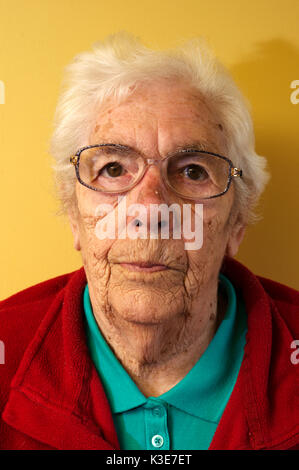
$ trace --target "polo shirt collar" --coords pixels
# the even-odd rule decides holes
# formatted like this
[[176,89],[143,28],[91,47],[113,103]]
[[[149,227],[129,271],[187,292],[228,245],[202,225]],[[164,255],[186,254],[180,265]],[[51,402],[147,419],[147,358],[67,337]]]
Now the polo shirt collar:
[[[236,325],[237,300],[234,287],[224,275],[220,274],[219,279],[226,291],[228,300],[226,313],[215,335],[204,353],[193,367],[181,381],[167,392],[153,399],[163,401],[185,412],[202,419],[218,423],[224,410],[222,404],[226,402],[226,398],[232,391],[240,365],[234,360],[236,353],[239,349],[240,333],[245,333],[244,325]],[[113,413],[121,413],[145,404],[148,400],[142,393],[118,360],[101,333],[93,314],[87,285],[84,292],[84,306],[87,323],[87,336],[93,359],[102,381]]]

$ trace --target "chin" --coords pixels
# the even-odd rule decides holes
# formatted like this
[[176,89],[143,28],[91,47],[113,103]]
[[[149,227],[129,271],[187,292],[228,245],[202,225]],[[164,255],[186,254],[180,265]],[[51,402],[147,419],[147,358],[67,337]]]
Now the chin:
[[169,294],[161,289],[151,288],[145,285],[138,289],[126,289],[124,293],[123,287],[114,289],[110,292],[108,297],[110,306],[112,307],[114,314],[126,321],[133,323],[137,325],[151,326],[158,325],[173,320],[175,321],[178,316],[180,316],[184,309],[183,297],[180,301],[172,302],[168,302]]

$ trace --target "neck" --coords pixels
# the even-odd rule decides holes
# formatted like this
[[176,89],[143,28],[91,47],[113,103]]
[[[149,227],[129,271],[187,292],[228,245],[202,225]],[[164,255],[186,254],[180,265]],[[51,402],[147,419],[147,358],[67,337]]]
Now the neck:
[[90,295],[94,314],[101,332],[123,366],[141,391],[146,397],[151,396],[157,397],[174,387],[191,369],[206,350],[214,335],[225,313],[226,307],[226,299],[224,294],[216,288],[213,294],[200,300],[191,312],[185,312],[168,321],[157,324],[146,324],[127,321],[114,310],[104,311],[102,306],[98,305],[91,288]]

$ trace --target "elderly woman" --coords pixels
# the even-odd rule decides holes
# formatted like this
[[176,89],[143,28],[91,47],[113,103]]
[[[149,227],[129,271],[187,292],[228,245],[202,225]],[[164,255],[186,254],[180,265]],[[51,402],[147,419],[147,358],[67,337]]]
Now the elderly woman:
[[165,450],[210,449],[292,449],[299,444],[298,391],[296,383],[296,336],[298,332],[299,295],[295,290],[255,275],[234,259],[248,223],[254,220],[254,207],[268,179],[264,158],[255,154],[252,121],[240,93],[227,73],[200,41],[192,41],[175,51],[155,52],[144,47],[128,35],[120,34],[96,45],[93,51],[79,55],[68,69],[68,81],[57,108],[56,125],[52,143],[57,185],[63,209],[70,219],[75,249],[82,252],[83,267],[77,271],[47,281],[25,290],[2,302],[0,310],[1,325],[0,336],[5,345],[6,361],[1,367],[1,417],[0,447],[6,449],[129,449]]

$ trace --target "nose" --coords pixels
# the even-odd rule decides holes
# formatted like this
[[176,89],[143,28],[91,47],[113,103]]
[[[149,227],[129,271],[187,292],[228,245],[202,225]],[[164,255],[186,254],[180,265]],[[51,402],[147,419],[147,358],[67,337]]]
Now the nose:
[[135,192],[136,202],[145,205],[154,204],[169,203],[168,190],[163,180],[157,160],[148,160],[149,165],[142,179],[136,187],[136,194]]
[[[162,178],[159,167],[154,160],[148,160],[149,165],[142,179],[135,188],[131,190],[130,201],[133,203],[142,205],[148,217],[138,217],[134,218],[133,222],[136,227],[140,227],[146,223],[148,232],[154,230],[160,230],[169,224],[169,229],[171,232],[171,225],[167,214],[167,210],[159,210],[157,211],[151,222],[151,215],[155,212],[156,206],[164,205],[169,206],[170,202],[168,189],[165,184]],[[156,227],[153,226],[153,220],[156,220]]]

